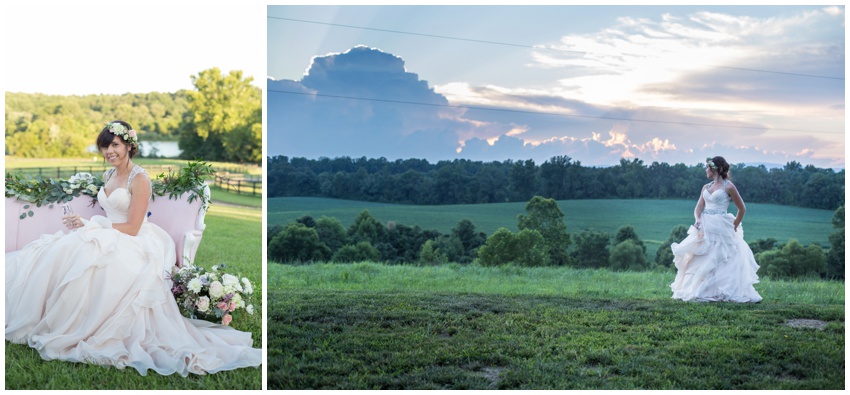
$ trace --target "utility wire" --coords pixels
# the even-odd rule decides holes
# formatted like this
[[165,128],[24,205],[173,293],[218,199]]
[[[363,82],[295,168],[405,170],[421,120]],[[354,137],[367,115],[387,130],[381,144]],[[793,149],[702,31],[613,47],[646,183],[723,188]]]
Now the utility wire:
[[[592,54],[614,56],[615,54],[598,53],[594,52],[569,50],[558,48],[519,44],[485,40],[473,39],[431,34],[410,32],[396,30],[373,28],[368,27],[324,22],[282,17],[270,16],[266,18],[288,21],[313,24],[348,28],[381,32],[388,33],[409,35],[435,38],[479,43],[523,48],[543,50],[548,50],[581,54]],[[735,67],[714,65],[705,65],[711,67],[742,71],[767,73],[824,79],[845,80],[844,77],[827,76],[808,74],[757,69]],[[641,55],[623,53],[615,55],[624,55],[641,56]]]
[[267,89],[267,92],[272,92],[284,94],[352,100],[426,106],[463,109],[516,113],[527,114],[557,116],[578,118],[638,122],[695,126],[702,126],[741,129],[766,130],[812,133],[837,134],[845,132],[816,131],[808,130],[747,126],[740,126],[691,122],[684,122],[638,119],[615,117],[580,115],[536,111],[500,108],[460,105],[429,103],[409,101],[359,97],[302,92]]

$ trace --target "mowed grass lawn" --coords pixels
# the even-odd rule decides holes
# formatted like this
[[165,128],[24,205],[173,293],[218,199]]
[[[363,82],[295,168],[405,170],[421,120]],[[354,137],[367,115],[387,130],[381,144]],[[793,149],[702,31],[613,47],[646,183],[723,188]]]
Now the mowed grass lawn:
[[[161,376],[150,370],[146,376],[141,376],[135,369],[127,368],[121,370],[111,367],[59,361],[43,361],[35,350],[27,346],[5,342],[5,389],[77,389],[144,390],[174,389],[209,390],[223,389],[236,390],[246,389],[253,390],[262,390],[262,372],[264,368],[247,368],[201,376],[191,375],[187,378],[177,375]],[[223,263],[227,265],[225,272],[236,273],[251,280],[254,290],[252,301],[255,308],[255,315],[249,315],[243,312],[230,325],[239,330],[251,332],[255,348],[261,348],[263,331],[262,316],[263,301],[262,212],[257,209],[213,205],[206,216],[206,228],[194,264],[208,268]]]
[[[673,272],[614,272],[603,270],[556,268],[485,267],[453,264],[433,267],[393,266],[371,263],[344,264],[286,265],[268,262],[268,389],[843,389],[845,376],[844,343],[844,283],[813,280],[779,281],[764,279],[755,287],[765,299],[759,304],[687,303],[670,299]],[[821,327],[789,326],[802,318]]]
[[[285,224],[305,215],[310,215],[317,219],[322,216],[335,217],[348,227],[365,208],[381,223],[392,221],[410,226],[418,225],[423,229],[434,229],[446,234],[462,219],[469,219],[475,225],[477,230],[491,235],[501,226],[513,231],[517,230],[517,215],[525,213],[526,202],[465,205],[424,206],[391,204],[320,198],[289,197],[268,199],[268,225]],[[569,233],[576,233],[590,228],[607,232],[613,237],[621,226],[632,225],[638,236],[646,243],[648,259],[654,260],[656,251],[677,225],[689,225],[693,223],[693,211],[697,200],[600,199],[596,200],[570,200],[558,201]],[[747,213],[743,223],[745,241],[750,241],[761,238],[776,238],[780,243],[795,238],[805,245],[813,243],[829,246],[828,237],[834,230],[831,221],[834,211],[767,204],[747,203]],[[737,212],[730,204],[730,212]]]

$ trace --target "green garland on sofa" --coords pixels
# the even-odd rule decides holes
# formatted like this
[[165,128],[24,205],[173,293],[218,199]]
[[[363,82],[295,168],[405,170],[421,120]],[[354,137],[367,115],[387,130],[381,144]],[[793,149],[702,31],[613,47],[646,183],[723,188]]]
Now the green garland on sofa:
[[[5,174],[5,197],[36,204],[36,208],[46,205],[52,208],[54,204],[68,202],[77,197],[85,195],[92,197],[91,207],[97,202],[97,194],[104,184],[101,176],[95,176],[85,172],[76,174],[68,179],[54,179],[7,172]],[[190,203],[196,199],[201,199],[203,207],[209,207],[209,198],[203,194],[206,178],[215,174],[210,165],[200,160],[189,161],[187,167],[181,168],[179,172],[160,173],[156,179],[152,179],[152,199],[166,195],[170,198],[176,200],[185,193],[190,193],[188,200]],[[20,219],[34,216],[33,210],[21,214]],[[30,209],[29,205],[25,205],[23,209]]]

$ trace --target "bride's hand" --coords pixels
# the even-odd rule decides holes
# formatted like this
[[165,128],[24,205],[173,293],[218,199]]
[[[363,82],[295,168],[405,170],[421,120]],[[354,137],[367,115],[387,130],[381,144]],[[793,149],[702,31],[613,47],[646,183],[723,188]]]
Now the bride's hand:
[[63,222],[67,229],[73,229],[78,228],[83,226],[83,223],[80,215],[70,215],[68,216],[64,216],[63,218]]
[[738,231],[738,227],[740,224],[739,222],[735,222],[734,225],[734,232],[737,232]]
[[694,224],[694,226],[696,229],[700,229],[701,227],[701,222],[700,220],[696,220]]

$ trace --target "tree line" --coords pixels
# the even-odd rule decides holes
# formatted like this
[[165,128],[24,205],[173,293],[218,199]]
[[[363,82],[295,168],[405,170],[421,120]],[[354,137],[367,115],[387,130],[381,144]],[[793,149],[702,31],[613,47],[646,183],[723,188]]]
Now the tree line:
[[222,161],[260,164],[262,158],[261,145],[262,137],[261,89],[251,85],[252,77],[243,78],[241,70],[224,74],[217,68],[210,68],[190,77],[196,89],[179,91],[172,93],[127,93],[119,95],[102,94],[82,95],[49,95],[37,93],[5,93],[5,155],[46,158],[73,157],[90,157],[91,153],[86,151],[105,123],[118,118],[129,122],[137,132],[143,145],[148,141],[178,141],[182,159],[202,158],[209,161]]
[[[382,224],[364,209],[347,229],[336,218],[323,216],[317,220],[307,215],[285,225],[274,225],[267,230],[267,241],[269,260],[281,263],[302,263],[325,262],[348,263],[366,261],[402,264],[437,265],[452,262],[463,264],[475,263],[485,266],[515,265],[526,266],[567,266],[579,268],[604,268],[614,270],[672,270],[674,264],[671,244],[681,242],[687,235],[687,225],[675,226],[666,242],[661,245],[653,259],[647,256],[645,244],[631,225],[621,226],[614,235],[590,228],[570,235],[563,219],[564,215],[554,199],[535,196],[526,205],[526,214],[517,215],[517,233],[502,227],[489,236],[477,230],[470,220],[462,218],[448,234],[392,222]],[[813,277],[844,279],[844,211],[843,206],[836,210],[832,222],[836,230],[829,238],[829,247],[825,249],[816,242],[804,247],[795,238],[782,243],[770,238],[748,242],[761,268],[759,274],[779,278]]]
[[[653,162],[647,166],[641,159],[621,159],[618,165],[607,167],[587,167],[567,156],[555,156],[539,165],[530,159],[485,162],[460,159],[430,163],[424,159],[352,158],[348,157],[309,159],[297,157],[274,156],[267,158],[269,197],[307,196],[417,205],[466,204],[527,201],[534,196],[541,196],[558,200],[575,199],[626,199],[643,198],[666,199],[697,199],[700,188],[707,182],[703,163],[692,165]],[[767,169],[764,165],[754,166],[734,165],[729,174],[746,202],[767,203],[833,210],[844,204],[844,170],[825,169],[792,161],[780,168]]]

